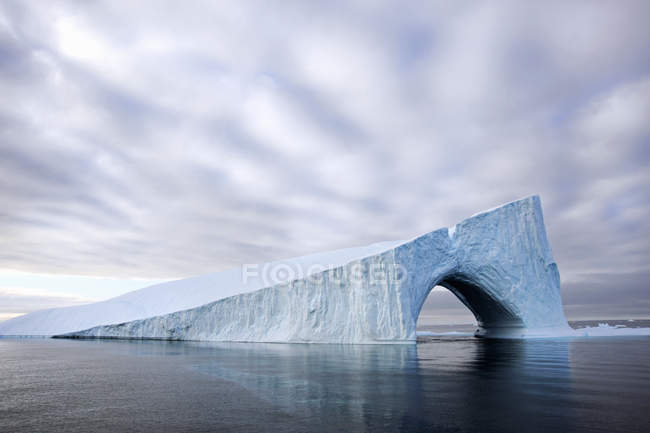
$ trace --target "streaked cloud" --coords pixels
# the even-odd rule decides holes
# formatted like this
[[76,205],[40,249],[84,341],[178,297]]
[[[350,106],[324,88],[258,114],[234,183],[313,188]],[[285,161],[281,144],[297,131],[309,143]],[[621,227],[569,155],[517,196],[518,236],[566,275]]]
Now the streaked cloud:
[[62,295],[52,294],[45,291],[40,292],[21,287],[17,288],[0,288],[0,299],[2,302],[0,305],[0,321],[9,319],[24,314],[38,310],[78,305],[92,302],[91,299]]
[[[614,275],[626,274],[625,284],[604,291],[639,315],[649,310],[637,301],[650,261],[650,145],[650,31],[646,21],[650,8],[644,1],[607,2],[379,3],[286,2],[274,5],[261,2],[203,3],[5,2],[0,5],[0,223],[0,268],[27,272],[162,279],[182,277],[316,251],[413,236],[455,222],[485,208],[534,193],[542,194],[549,236],[563,277],[568,313],[578,300],[587,306],[597,290],[584,281],[615,283]],[[594,315],[604,302],[600,293]]]

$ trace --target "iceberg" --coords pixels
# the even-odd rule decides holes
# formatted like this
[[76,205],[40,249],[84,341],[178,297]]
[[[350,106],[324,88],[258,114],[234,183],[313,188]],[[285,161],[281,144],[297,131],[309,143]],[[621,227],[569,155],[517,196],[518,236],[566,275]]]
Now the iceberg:
[[[291,272],[283,278],[282,275],[249,274],[244,282],[242,276],[246,270],[244,266],[218,272],[157,284],[140,289],[103,301],[82,305],[42,310],[16,317],[0,323],[0,336],[49,336],[71,332],[92,327],[136,320],[170,313],[200,306],[227,297],[260,289],[271,283],[285,281],[300,270],[321,270],[342,265],[352,260],[380,252],[400,243],[400,241],[378,243],[367,246],[328,251],[275,262],[249,266],[258,269],[276,269],[285,270],[289,268]],[[328,265],[318,268],[322,262]]]
[[[532,196],[475,215],[457,224],[453,229],[443,228],[407,241],[389,242],[313,259],[275,262],[287,276],[286,281],[267,285],[267,279],[255,274],[254,282],[219,289],[228,295],[199,306],[161,315],[65,333],[58,337],[266,342],[337,343],[411,343],[416,341],[416,324],[422,306],[429,292],[437,285],[447,287],[475,315],[478,326],[475,336],[491,338],[514,338],[568,335],[573,333],[564,316],[560,292],[560,277],[545,231],[540,198]],[[292,265],[321,264],[317,272],[313,266],[308,271],[292,272]]]

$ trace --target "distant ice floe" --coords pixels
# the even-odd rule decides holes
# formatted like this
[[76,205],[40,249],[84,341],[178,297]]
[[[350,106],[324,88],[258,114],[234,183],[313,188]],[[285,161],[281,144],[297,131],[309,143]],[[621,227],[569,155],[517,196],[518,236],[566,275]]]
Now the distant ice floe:
[[622,336],[650,336],[650,328],[630,328],[620,325],[612,326],[606,323],[599,323],[598,326],[581,328],[574,330],[575,336],[580,337],[599,337]]
[[459,336],[467,337],[475,335],[473,332],[452,331],[448,332],[440,332],[420,331],[416,332],[417,337],[436,337]]
[[[650,336],[650,328],[630,328],[623,325],[617,325],[613,326],[606,323],[600,323],[596,326],[565,330],[561,329],[556,332],[549,332],[541,334],[535,334],[523,335],[520,337],[531,339],[559,339],[572,338],[595,337],[618,337],[641,336]],[[469,337],[474,335],[474,332],[460,331],[439,332],[423,331],[417,331],[417,337]]]

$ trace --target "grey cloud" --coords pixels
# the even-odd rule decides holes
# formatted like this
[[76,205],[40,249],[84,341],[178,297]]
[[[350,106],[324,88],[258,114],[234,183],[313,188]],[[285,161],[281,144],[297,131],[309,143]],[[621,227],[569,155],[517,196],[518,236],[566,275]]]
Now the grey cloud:
[[[456,222],[480,210],[533,193],[541,193],[549,235],[563,277],[568,315],[600,312],[617,297],[616,310],[650,314],[641,301],[650,258],[650,181],[647,122],[650,93],[648,2],[604,3],[439,3],[371,5],[297,2],[271,6],[250,1],[218,6],[208,3],[184,7],[144,2],[135,4],[54,2],[39,4],[7,1],[0,6],[0,92],[6,102],[0,109],[0,267],[27,271],[138,277],[180,277],[228,268],[242,262],[256,262],[389,239],[403,239]],[[624,285],[606,276],[627,274]]]
[[566,291],[563,296],[564,305],[568,307],[590,305],[605,305],[612,306],[621,304],[626,305],[629,303],[625,296],[621,296],[621,294],[627,295],[638,302],[646,304],[650,301],[647,296],[650,286],[650,272],[640,272],[638,273],[625,273],[621,274],[597,273],[587,275],[584,279],[565,283]]
[[68,296],[52,296],[45,294],[30,294],[26,295],[0,289],[0,316],[11,314],[25,314],[37,310],[62,307],[72,305],[88,303],[89,300]]

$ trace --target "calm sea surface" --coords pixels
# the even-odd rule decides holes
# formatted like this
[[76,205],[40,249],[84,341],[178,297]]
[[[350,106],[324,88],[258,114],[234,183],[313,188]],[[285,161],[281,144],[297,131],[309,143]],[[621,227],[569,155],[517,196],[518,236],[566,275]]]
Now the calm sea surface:
[[225,431],[340,431],[533,432],[650,432],[650,337],[622,337],[558,340],[498,341],[448,337],[423,339],[418,345],[314,345],[27,339],[0,339],[0,432],[39,431],[43,432],[110,431],[156,432]]

